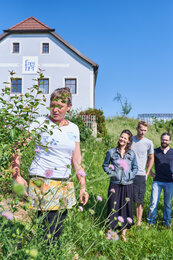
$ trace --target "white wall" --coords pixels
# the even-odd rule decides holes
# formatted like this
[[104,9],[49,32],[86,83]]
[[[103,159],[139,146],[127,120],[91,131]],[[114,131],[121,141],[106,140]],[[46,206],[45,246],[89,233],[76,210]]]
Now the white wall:
[[[92,66],[82,59],[75,54],[61,43],[55,38],[51,35],[47,34],[42,34],[38,35],[34,34],[12,34],[0,41],[0,85],[1,89],[4,81],[10,81],[9,70],[12,70],[16,72],[16,77],[21,77],[22,79],[23,88],[22,92],[25,93],[27,92],[27,88],[32,86],[34,83],[33,79],[38,76],[35,74],[22,74],[22,66],[23,56],[34,56],[38,57],[38,63],[40,68],[46,70],[42,73],[44,73],[45,78],[49,78],[49,94],[47,94],[47,106],[49,106],[49,97],[53,90],[57,88],[64,87],[65,82],[65,78],[71,77],[77,79],[77,94],[73,94],[73,109],[85,110],[90,107],[93,108],[94,106],[94,74]],[[20,50],[19,54],[15,53],[12,53],[12,42],[20,42]],[[42,43],[44,42],[49,43],[49,54],[42,54]]]

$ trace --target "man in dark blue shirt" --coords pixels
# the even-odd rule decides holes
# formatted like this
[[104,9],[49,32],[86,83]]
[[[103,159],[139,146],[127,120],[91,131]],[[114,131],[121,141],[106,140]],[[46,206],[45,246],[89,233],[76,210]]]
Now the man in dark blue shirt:
[[149,212],[148,217],[147,219],[149,224],[156,224],[157,208],[159,202],[160,196],[162,189],[164,190],[164,206],[163,217],[164,225],[166,225],[169,229],[171,225],[171,200],[173,196],[173,149],[169,146],[171,141],[171,137],[169,133],[163,133],[161,136],[161,146],[154,151],[155,165],[155,174],[151,173],[150,173],[154,179],[152,186],[151,197],[150,199],[151,203],[149,208]]

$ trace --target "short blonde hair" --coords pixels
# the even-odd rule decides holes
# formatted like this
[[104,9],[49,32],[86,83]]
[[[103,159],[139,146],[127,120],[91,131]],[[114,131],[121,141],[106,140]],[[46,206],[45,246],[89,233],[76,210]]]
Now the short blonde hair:
[[66,101],[66,104],[69,105],[67,106],[72,105],[72,96],[69,88],[65,87],[66,88],[59,88],[54,90],[50,97],[50,101],[57,100],[55,99],[60,99]]

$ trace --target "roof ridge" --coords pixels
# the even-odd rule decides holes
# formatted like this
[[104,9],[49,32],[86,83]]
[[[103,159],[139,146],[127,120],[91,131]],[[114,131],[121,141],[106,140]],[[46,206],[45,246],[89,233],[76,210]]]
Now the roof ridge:
[[46,28],[44,29],[51,29],[51,28],[43,23],[34,17],[32,16],[20,22],[15,25],[14,25],[7,30],[12,30],[21,25],[24,23],[25,23],[30,20],[33,20],[38,23],[44,27]]

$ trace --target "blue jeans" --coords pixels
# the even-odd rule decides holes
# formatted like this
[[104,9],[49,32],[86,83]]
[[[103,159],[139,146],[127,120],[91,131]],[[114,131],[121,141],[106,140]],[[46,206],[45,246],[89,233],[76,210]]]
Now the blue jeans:
[[149,213],[147,219],[149,224],[155,224],[156,222],[157,211],[157,207],[159,202],[160,196],[162,189],[164,190],[164,207],[163,216],[164,224],[168,226],[172,225],[171,224],[171,200],[173,196],[173,182],[167,183],[169,182],[165,182],[153,181],[151,195],[150,201],[151,203],[149,209]]

